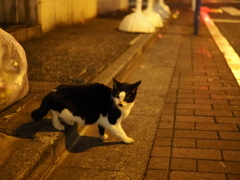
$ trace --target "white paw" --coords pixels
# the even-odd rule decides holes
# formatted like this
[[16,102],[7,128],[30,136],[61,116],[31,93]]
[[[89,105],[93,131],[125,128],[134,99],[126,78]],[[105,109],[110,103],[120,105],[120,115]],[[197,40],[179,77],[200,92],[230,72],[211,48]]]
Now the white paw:
[[104,140],[108,138],[108,135],[106,134],[102,135],[99,135],[99,138],[103,140]]
[[135,142],[134,139],[129,137],[127,140],[124,140],[125,143],[130,144],[134,142]]
[[60,124],[56,126],[53,126],[58,130],[62,131],[66,128],[61,124]]
[[74,125],[74,121],[67,121],[65,122],[69,125]]

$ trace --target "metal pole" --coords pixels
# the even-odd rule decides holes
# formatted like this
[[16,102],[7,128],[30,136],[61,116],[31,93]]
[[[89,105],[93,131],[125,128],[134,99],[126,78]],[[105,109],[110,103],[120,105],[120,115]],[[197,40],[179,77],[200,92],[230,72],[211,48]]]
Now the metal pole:
[[196,6],[194,16],[194,34],[197,35],[199,31],[199,24],[200,12],[201,0],[196,0]]

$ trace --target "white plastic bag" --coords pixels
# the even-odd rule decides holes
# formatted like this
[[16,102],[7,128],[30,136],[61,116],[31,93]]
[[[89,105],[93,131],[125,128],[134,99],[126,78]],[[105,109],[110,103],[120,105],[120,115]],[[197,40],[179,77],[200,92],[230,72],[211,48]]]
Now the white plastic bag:
[[0,112],[12,104],[18,101],[24,97],[27,94],[29,87],[27,76],[27,61],[24,49],[22,47],[15,39],[15,38],[0,28]]

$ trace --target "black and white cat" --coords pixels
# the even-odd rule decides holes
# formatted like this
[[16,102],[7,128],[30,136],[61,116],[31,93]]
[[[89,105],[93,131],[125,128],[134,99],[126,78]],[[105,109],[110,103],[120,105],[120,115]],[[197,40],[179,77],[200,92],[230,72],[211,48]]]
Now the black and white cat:
[[59,118],[67,124],[72,125],[76,122],[82,125],[94,124],[94,123],[98,124],[99,134],[99,139],[107,139],[108,135],[104,133],[106,128],[119,137],[126,143],[133,143],[134,141],[132,138],[128,137],[122,128],[121,124],[122,120],[126,118],[129,114],[132,107],[133,107],[135,98],[137,93],[138,86],[140,85],[141,81],[139,81],[133,84],[125,83],[121,83],[114,79],[113,80],[113,89],[110,88],[102,84],[96,83],[77,86],[71,85],[61,85],[48,94],[43,100],[39,108],[33,111],[31,115],[34,120],[41,120],[50,110],[52,117],[52,123],[55,128],[59,130],[64,130],[65,128],[60,122]]

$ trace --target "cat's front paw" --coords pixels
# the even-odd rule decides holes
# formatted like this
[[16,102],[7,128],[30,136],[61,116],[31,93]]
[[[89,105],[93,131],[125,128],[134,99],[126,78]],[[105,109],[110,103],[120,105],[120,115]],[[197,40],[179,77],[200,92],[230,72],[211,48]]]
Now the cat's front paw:
[[59,126],[54,126],[55,128],[56,129],[60,131],[66,130],[65,129],[65,127],[61,124],[57,125]]
[[130,144],[135,142],[134,139],[129,137],[128,139],[124,141],[125,143]]
[[74,125],[74,121],[67,121],[65,122],[69,125]]
[[102,135],[99,135],[99,138],[103,140],[104,140],[108,138],[108,135],[106,134]]

